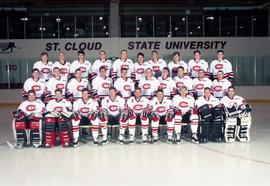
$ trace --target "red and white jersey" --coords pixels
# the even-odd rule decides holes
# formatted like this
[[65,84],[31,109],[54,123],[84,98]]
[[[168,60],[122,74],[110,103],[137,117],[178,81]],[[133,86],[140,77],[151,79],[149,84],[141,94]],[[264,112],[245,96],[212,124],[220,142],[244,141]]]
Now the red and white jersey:
[[109,88],[113,85],[112,80],[111,78],[105,77],[105,79],[100,76],[97,76],[97,77],[93,79],[92,84],[92,88],[96,90],[97,90],[97,94],[100,96],[105,96],[109,95]]
[[206,72],[208,72],[209,65],[208,64],[205,60],[201,59],[199,62],[195,62],[194,59],[191,59],[188,63],[189,72],[191,77],[193,78],[197,78],[198,76],[198,71],[201,69],[205,71]]
[[173,106],[181,110],[182,113],[184,114],[189,111],[193,108],[194,108],[195,104],[195,100],[192,96],[188,95],[185,97],[179,96],[181,95],[178,95],[174,96],[174,97],[172,101],[173,102]]
[[121,94],[123,98],[127,98],[131,97],[131,94],[134,90],[134,86],[135,88],[134,82],[129,78],[125,79],[121,77],[119,77],[114,83],[114,87],[119,91],[120,91]]
[[212,85],[213,95],[217,98],[221,98],[225,96],[227,92],[229,86],[231,86],[231,82],[226,79],[218,80],[217,79],[213,81]]
[[150,102],[150,107],[151,111],[156,112],[159,116],[163,116],[166,115],[168,109],[172,108],[173,107],[172,102],[169,98],[164,97],[162,101],[160,102],[157,97],[154,97]]
[[54,77],[52,77],[47,81],[46,86],[46,91],[49,91],[51,94],[52,95],[54,96],[55,94],[55,90],[58,89],[62,90],[62,95],[65,95],[66,91],[66,88],[67,80],[63,78],[57,79]]
[[135,63],[135,79],[138,81],[140,81],[141,78],[145,77],[145,72],[147,68],[152,68],[147,64],[149,63],[144,62],[143,64]]
[[178,62],[180,63],[176,63],[173,61],[169,62],[168,67],[170,70],[171,76],[173,79],[176,75],[177,76],[178,71],[178,67],[182,66],[184,68],[184,72],[187,73],[188,71],[188,66],[186,62],[182,60],[180,61]]
[[141,97],[137,100],[134,96],[130,98],[127,101],[127,106],[131,109],[137,114],[141,114],[143,110],[144,109],[149,108],[149,99],[148,99],[144,97]]
[[71,102],[67,101],[69,100],[63,99],[59,101],[55,100],[57,99],[53,99],[49,101],[46,107],[46,111],[49,112],[56,112],[60,113],[65,109],[67,108],[72,109],[72,105]]
[[236,95],[232,98],[230,98],[227,96],[223,97],[220,101],[221,104],[225,107],[232,108],[230,107],[235,106],[237,108],[241,105],[245,103],[245,101],[243,97]]
[[82,95],[82,90],[85,88],[89,88],[89,82],[86,78],[82,78],[79,82],[76,78],[73,78],[68,82],[67,87],[67,92],[72,93],[74,98],[80,98]]
[[47,81],[50,77],[52,74],[52,67],[53,63],[50,61],[49,60],[47,64],[45,64],[41,61],[37,61],[35,64],[34,62],[33,69],[35,68],[39,70],[40,72],[40,77],[45,80]]
[[111,72],[112,65],[112,61],[108,60],[102,61],[100,59],[96,59],[98,60],[95,60],[92,66],[92,72],[96,73],[98,77],[100,74],[99,70],[101,66],[102,68],[103,66],[106,67],[107,71],[106,76],[109,77]]
[[74,74],[77,69],[80,69],[82,73],[81,77],[85,78],[89,78],[88,77],[91,72],[91,63],[89,61],[85,60],[84,63],[81,63],[77,60],[76,60],[72,62],[70,66],[70,73],[73,74]]
[[219,105],[220,103],[220,101],[216,98],[214,96],[210,95],[211,96],[207,99],[206,100],[204,96],[199,97],[195,102],[196,107],[199,108],[204,105],[207,104],[209,104],[207,105],[211,108]]
[[126,108],[125,107],[125,100],[119,96],[116,97],[115,100],[111,100],[109,96],[107,97],[106,97],[102,100],[101,104],[102,108],[107,110],[109,114],[109,115],[116,116],[120,114],[122,109]]
[[63,64],[58,61],[56,61],[52,66],[52,70],[57,67],[58,68],[59,68],[62,79],[63,78],[67,80],[68,78],[68,77],[70,70],[70,64],[71,66],[70,62],[65,61],[65,63]]
[[74,112],[78,112],[81,116],[88,116],[93,112],[95,112],[99,110],[99,105],[97,101],[90,98],[85,102],[83,99],[80,99],[76,100],[73,104],[73,110]]
[[193,79],[194,85],[193,84],[193,88],[196,92],[197,94],[197,96],[202,96],[204,93],[204,89],[207,87],[211,89],[212,85],[212,81],[208,78],[204,77],[206,78],[201,79],[201,80],[198,78]]
[[142,89],[142,95],[145,96],[153,96],[156,90],[157,90],[159,86],[159,82],[158,81],[155,77],[153,77],[150,79],[146,79],[146,77],[145,77],[141,79],[138,86],[139,87]]
[[158,59],[158,61],[156,63],[151,60],[150,60],[147,62],[149,66],[153,71],[154,76],[157,72],[162,72],[163,68],[166,67],[167,67],[167,63],[162,59]]
[[184,86],[188,87],[187,88],[187,90],[192,90],[193,88],[194,83],[193,81],[189,76],[185,75],[183,77],[179,77],[179,76],[174,77],[174,80],[176,84],[176,88],[179,89]]
[[45,107],[44,103],[40,100],[36,100],[32,102],[28,100],[26,100],[22,102],[19,106],[17,110],[22,110],[26,115],[30,115],[32,113],[43,113],[45,111]]
[[164,77],[160,77],[158,78],[159,84],[159,88],[163,89],[164,93],[165,96],[169,96],[174,93],[175,93],[176,88],[176,84],[175,83],[171,77],[169,77],[165,79],[162,78]]
[[23,88],[24,91],[27,92],[30,90],[34,90],[36,94],[36,97],[38,98],[42,97],[41,96],[44,92],[46,87],[46,83],[45,80],[40,78],[38,81],[34,81],[34,79],[32,78],[28,78],[25,82]]
[[121,59],[117,59],[113,64],[112,68],[112,72],[118,76],[116,77],[120,77],[121,75],[121,69],[123,68],[128,69],[127,74],[128,77],[131,77],[131,74],[135,73],[134,72],[134,64],[132,60],[130,59],[125,60],[127,61],[122,61]]
[[218,60],[213,60],[210,65],[210,72],[215,76],[216,76],[218,71],[220,70],[224,72],[224,74],[230,73],[234,71],[232,71],[232,66],[230,62],[227,60],[225,59],[220,61]]

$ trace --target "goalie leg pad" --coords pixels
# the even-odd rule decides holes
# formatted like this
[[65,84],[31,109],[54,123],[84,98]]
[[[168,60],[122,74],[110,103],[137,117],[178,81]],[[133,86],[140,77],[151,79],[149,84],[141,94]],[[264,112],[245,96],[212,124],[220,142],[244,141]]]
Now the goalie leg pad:
[[241,125],[237,126],[237,139],[241,142],[246,142],[250,141],[250,129],[252,121],[251,115],[249,113],[247,116],[240,119],[240,124]]
[[199,139],[200,143],[205,143],[209,141],[209,136],[210,126],[210,122],[208,121],[204,121],[206,120],[201,119],[199,126]]
[[226,119],[225,126],[224,137],[226,142],[234,142],[236,138],[236,132],[237,118],[233,118],[227,117]]
[[223,138],[223,128],[224,124],[223,119],[223,112],[221,107],[215,107],[212,109],[213,115],[213,122],[211,124],[211,132],[210,130],[211,141],[216,142],[221,142]]
[[58,117],[57,122],[59,126],[59,132],[60,142],[63,147],[64,147],[68,146],[70,141],[69,126],[67,120],[62,119],[64,118],[59,118]]
[[48,147],[52,147],[56,145],[56,130],[55,126],[56,122],[55,118],[45,118],[45,124],[44,131],[45,137],[44,135],[45,139],[45,145]]
[[32,119],[29,121],[30,131],[30,141],[31,145],[35,146],[33,147],[38,147],[40,146],[42,142],[41,129],[41,120],[39,119]]
[[26,128],[26,123],[24,119],[17,120],[15,119],[14,118],[13,123],[14,136],[17,146],[23,147],[27,142]]

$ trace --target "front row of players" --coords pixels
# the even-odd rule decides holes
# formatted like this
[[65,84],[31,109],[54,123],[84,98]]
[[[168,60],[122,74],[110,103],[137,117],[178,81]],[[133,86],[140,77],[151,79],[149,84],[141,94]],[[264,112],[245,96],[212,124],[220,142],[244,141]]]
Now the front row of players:
[[[109,88],[109,97],[103,98],[101,102],[90,98],[88,89],[82,89],[82,98],[77,100],[72,104],[64,98],[60,89],[55,90],[55,99],[51,100],[46,106],[38,99],[36,99],[36,93],[32,90],[28,91],[28,100],[22,102],[18,109],[14,112],[13,129],[17,148],[22,148],[26,146],[41,147],[39,146],[52,147],[59,143],[64,147],[74,146],[75,147],[79,145],[79,127],[82,125],[89,125],[91,129],[94,144],[107,144],[108,140],[107,135],[114,136],[116,135],[120,143],[133,143],[135,140],[135,133],[139,134],[142,143],[156,143],[162,135],[166,136],[169,143],[180,143],[182,135],[186,139],[196,143],[204,143],[209,141],[216,142],[233,142],[237,139],[241,142],[250,142],[251,108],[242,97],[235,95],[235,87],[228,87],[228,95],[219,100],[211,95],[211,91],[208,87],[204,89],[204,95],[196,100],[189,94],[186,87],[182,87],[179,94],[171,100],[164,95],[163,89],[158,89],[155,96],[151,100],[142,96],[140,88],[136,88],[133,96],[126,101],[118,95],[114,87]],[[162,128],[166,128],[166,131],[162,134]],[[108,131],[108,128],[115,129]]]

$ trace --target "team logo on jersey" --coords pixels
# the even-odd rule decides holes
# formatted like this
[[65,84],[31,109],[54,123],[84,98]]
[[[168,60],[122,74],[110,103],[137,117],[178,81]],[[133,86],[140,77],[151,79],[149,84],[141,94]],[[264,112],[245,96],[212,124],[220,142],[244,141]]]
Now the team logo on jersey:
[[153,66],[152,68],[154,72],[155,70],[155,72],[160,70],[160,67],[158,66]]
[[46,74],[50,73],[50,69],[48,68],[42,68],[41,71],[42,73]]
[[79,68],[81,72],[86,72],[86,67],[81,67]]
[[136,71],[137,74],[144,74],[144,69],[142,68],[138,68]]
[[193,66],[192,70],[196,72],[198,72],[201,68],[202,67],[195,65],[197,66]]
[[218,92],[222,91],[222,86],[215,86],[214,89],[217,93]]
[[200,90],[204,89],[204,84],[198,84],[194,87],[198,90]]
[[90,112],[89,111],[90,109],[86,107],[82,107],[80,110],[80,111],[82,114],[86,114]]
[[180,102],[179,105],[181,108],[185,108],[188,107],[188,102]]
[[148,83],[147,83],[143,85],[143,89],[147,90],[151,88],[151,85]]
[[110,107],[109,105],[109,110],[113,112],[117,111],[118,110],[118,106],[116,105],[111,105]]
[[123,66],[122,64],[120,69],[127,69],[128,70],[129,69],[129,65],[124,64]]
[[57,84],[56,87],[56,89],[64,89],[64,84]]
[[33,87],[32,85],[32,90],[36,91],[40,91],[41,90],[41,86],[39,85],[34,85]]
[[215,70],[216,68],[218,70],[223,68],[223,64],[216,64],[215,66]]
[[81,91],[86,87],[82,85],[78,85],[80,86],[77,86],[77,90],[80,91]]
[[159,106],[161,107],[157,107],[157,109],[156,109],[158,113],[162,113],[166,111],[165,107],[163,106]]
[[176,85],[177,88],[180,88],[184,86],[184,83],[182,82],[177,82]]
[[26,108],[27,111],[31,112],[35,110],[36,110],[36,106],[34,105],[28,105]]
[[160,85],[161,90],[162,89],[166,89],[167,85],[168,84],[162,83]]
[[63,107],[59,106],[58,106],[54,108],[54,111],[57,112],[62,112],[63,111]]
[[104,83],[100,86],[102,86],[102,88],[107,89],[111,86],[110,85],[109,83]]
[[123,87],[125,91],[131,91],[131,86],[130,85],[126,85]]
[[61,68],[60,71],[61,74],[66,74],[67,73],[67,69],[65,68]]
[[135,105],[134,108],[135,111],[141,111],[143,109],[143,105]]

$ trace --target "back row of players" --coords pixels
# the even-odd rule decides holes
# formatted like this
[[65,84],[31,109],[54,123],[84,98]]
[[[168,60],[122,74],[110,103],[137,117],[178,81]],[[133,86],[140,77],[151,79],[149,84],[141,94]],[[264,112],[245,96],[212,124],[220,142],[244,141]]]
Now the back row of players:
[[[41,53],[42,61],[35,62],[32,72],[32,77],[27,80],[24,85],[23,96],[28,99],[22,103],[15,114],[13,125],[17,148],[21,148],[29,143],[35,146],[39,146],[43,143],[46,147],[53,147],[56,142],[56,128],[58,128],[60,140],[63,146],[77,146],[79,142],[79,124],[92,124],[92,132],[95,145],[99,142],[107,144],[107,124],[120,124],[119,140],[122,144],[125,141],[134,142],[136,123],[141,125],[142,135],[141,139],[145,144],[149,139],[149,132],[154,143],[158,140],[158,124],[167,124],[167,132],[168,142],[181,142],[181,128],[184,123],[189,123],[191,130],[191,140],[195,142],[205,142],[209,140],[217,142],[225,141],[230,142],[237,138],[241,141],[249,141],[249,129],[251,124],[250,107],[245,103],[243,98],[235,95],[235,90],[231,83],[233,76],[231,63],[224,59],[224,51],[217,51],[217,60],[212,61],[209,72],[208,62],[201,59],[201,54],[199,50],[194,51],[194,59],[190,60],[188,64],[180,60],[180,55],[177,51],[173,55],[173,61],[167,65],[165,61],[159,58],[157,51],[152,51],[152,60],[145,62],[143,53],[137,54],[137,63],[133,64],[131,60],[127,58],[127,51],[122,50],[119,58],[113,63],[106,59],[106,51],[100,51],[98,60],[93,63],[92,68],[90,62],[85,60],[85,55],[83,51],[78,51],[78,59],[71,64],[65,61],[64,52],[59,52],[59,60],[53,64],[49,62],[47,53]],[[225,128],[223,118],[223,105],[227,113]],[[41,117],[45,117],[43,126],[41,122]],[[125,136],[127,127],[129,132],[129,136]],[[71,126],[68,121],[71,117]],[[42,101],[47,104],[46,108]]]

